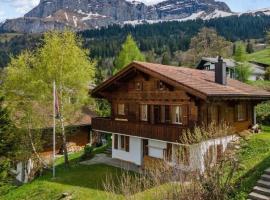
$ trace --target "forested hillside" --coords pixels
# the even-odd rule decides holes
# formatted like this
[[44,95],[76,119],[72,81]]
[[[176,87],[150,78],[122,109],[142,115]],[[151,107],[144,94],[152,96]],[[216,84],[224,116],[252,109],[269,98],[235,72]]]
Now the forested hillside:
[[[181,22],[168,22],[153,24],[147,24],[134,26],[128,25],[123,27],[117,26],[113,26],[96,30],[83,31],[78,33],[83,39],[84,47],[91,51],[91,56],[95,58],[101,58],[114,57],[119,52],[121,44],[126,37],[128,33],[131,33],[139,45],[141,51],[146,52],[150,51],[157,55],[161,55],[165,52],[172,54],[177,51],[184,51],[188,50],[191,38],[195,36],[202,27],[209,27],[217,30],[218,34],[230,41],[264,38],[265,34],[270,28],[270,16],[261,15],[263,16],[241,15],[240,17],[234,16],[223,18],[219,18],[206,21],[201,20]],[[0,67],[4,67],[9,60],[9,56],[13,54],[17,55],[22,49],[32,49],[39,44],[36,42],[41,40],[42,35],[18,35],[8,41],[0,42]]]

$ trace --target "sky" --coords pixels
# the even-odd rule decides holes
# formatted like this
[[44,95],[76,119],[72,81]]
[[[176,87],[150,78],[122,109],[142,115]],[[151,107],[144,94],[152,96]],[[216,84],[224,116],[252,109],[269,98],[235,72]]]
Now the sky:
[[[6,19],[16,18],[22,16],[34,7],[39,3],[39,0],[0,0],[0,22],[5,20]],[[219,0],[225,2],[228,4],[232,11],[238,12],[242,12],[250,10],[254,10],[262,8],[270,7],[270,0]],[[164,0],[139,0],[149,5],[150,4],[154,4]]]

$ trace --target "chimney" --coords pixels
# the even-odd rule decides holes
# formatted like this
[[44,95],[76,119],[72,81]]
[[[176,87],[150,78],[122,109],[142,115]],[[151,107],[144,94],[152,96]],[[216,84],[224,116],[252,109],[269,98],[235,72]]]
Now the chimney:
[[224,63],[222,58],[220,55],[218,58],[218,61],[215,65],[215,82],[219,84],[226,85],[227,85],[227,80],[226,67],[226,63]]

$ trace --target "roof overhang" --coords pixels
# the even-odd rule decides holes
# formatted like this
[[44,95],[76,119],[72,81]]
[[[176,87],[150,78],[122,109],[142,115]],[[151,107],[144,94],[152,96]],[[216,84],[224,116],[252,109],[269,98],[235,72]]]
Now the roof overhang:
[[195,89],[186,85],[184,85],[169,77],[150,69],[145,67],[137,62],[133,62],[130,64],[122,70],[115,75],[110,78],[102,83],[98,86],[91,92],[91,96],[97,98],[105,98],[102,94],[102,92],[112,84],[128,74],[128,73],[132,71],[137,70],[144,73],[159,79],[164,82],[175,87],[178,87],[182,89],[188,93],[192,95],[202,99],[205,100],[207,99],[207,95],[202,92]]

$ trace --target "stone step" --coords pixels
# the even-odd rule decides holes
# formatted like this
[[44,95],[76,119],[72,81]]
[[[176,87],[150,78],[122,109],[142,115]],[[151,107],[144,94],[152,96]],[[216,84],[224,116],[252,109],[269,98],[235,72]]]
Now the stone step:
[[266,196],[270,197],[270,189],[258,186],[256,186],[253,188],[253,192],[255,192]]
[[263,187],[269,189],[270,189],[270,182],[264,180],[260,180],[257,182],[257,186]]
[[270,175],[270,168],[269,168],[264,171],[265,173],[266,174]]
[[261,179],[266,181],[270,182],[270,175],[266,174],[265,174],[261,176]]
[[254,200],[270,200],[270,198],[264,195],[253,192],[249,194],[248,198]]

